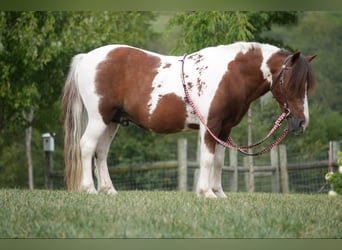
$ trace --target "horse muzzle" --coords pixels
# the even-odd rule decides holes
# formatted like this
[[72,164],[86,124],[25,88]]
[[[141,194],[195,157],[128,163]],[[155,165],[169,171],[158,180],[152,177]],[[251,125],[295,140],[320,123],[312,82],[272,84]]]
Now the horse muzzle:
[[288,119],[288,127],[290,132],[292,132],[297,135],[303,134],[306,128],[307,128],[307,124],[305,118],[296,118],[292,116],[289,116]]

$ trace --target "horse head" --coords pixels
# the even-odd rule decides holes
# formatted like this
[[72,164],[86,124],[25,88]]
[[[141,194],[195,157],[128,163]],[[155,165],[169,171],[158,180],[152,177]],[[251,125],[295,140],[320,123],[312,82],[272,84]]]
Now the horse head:
[[275,98],[284,112],[287,113],[289,131],[293,132],[296,134],[302,134],[309,125],[309,111],[307,94],[312,92],[315,86],[315,80],[311,66],[310,61],[316,57],[316,55],[306,57],[302,56],[300,52],[297,52],[286,57],[282,56],[282,63],[280,67],[278,61],[278,69],[274,76],[274,82],[271,88],[272,93]]

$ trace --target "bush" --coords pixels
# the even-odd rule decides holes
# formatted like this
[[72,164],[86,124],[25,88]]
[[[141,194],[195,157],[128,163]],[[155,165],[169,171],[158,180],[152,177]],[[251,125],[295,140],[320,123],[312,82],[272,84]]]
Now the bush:
[[342,153],[340,150],[339,155],[338,165],[339,165],[338,171],[334,172],[329,172],[325,175],[325,179],[326,179],[331,189],[329,192],[329,195],[333,195],[342,194]]

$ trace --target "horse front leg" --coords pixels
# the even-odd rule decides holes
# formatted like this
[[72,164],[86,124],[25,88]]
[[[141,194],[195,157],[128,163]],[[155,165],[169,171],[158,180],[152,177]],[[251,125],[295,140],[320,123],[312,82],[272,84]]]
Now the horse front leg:
[[214,153],[212,149],[207,144],[204,137],[205,133],[205,129],[201,128],[200,133],[200,137],[201,141],[200,146],[200,169],[199,176],[197,184],[196,192],[198,197],[213,198],[217,198],[216,194],[213,192],[212,188],[211,177],[213,169],[214,157]]
[[226,194],[223,192],[222,183],[222,169],[224,165],[225,152],[225,148],[221,145],[220,144],[216,144],[215,150],[214,161],[214,166],[211,183],[212,187],[211,186],[212,190],[218,198],[227,198]]

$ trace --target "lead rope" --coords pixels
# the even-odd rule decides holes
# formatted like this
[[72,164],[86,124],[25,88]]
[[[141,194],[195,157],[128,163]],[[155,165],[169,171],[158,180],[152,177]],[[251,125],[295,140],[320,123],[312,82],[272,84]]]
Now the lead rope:
[[267,135],[263,139],[256,143],[252,145],[246,146],[239,146],[235,144],[234,140],[229,136],[227,142],[223,141],[216,136],[208,127],[204,118],[199,111],[190,95],[185,82],[184,77],[184,64],[186,56],[185,54],[182,60],[179,60],[182,62],[181,71],[181,77],[184,90],[188,102],[194,111],[200,121],[203,125],[207,131],[214,139],[218,143],[227,148],[233,149],[237,150],[243,154],[250,156],[258,156],[267,153],[273,149],[276,146],[285,138],[288,133],[288,128],[286,127],[280,136],[272,143],[259,152],[253,153],[249,153],[245,150],[254,148],[258,146],[264,142],[279,128],[281,124],[284,120],[289,114],[288,110],[280,115],[278,119],[275,122],[273,127]]

